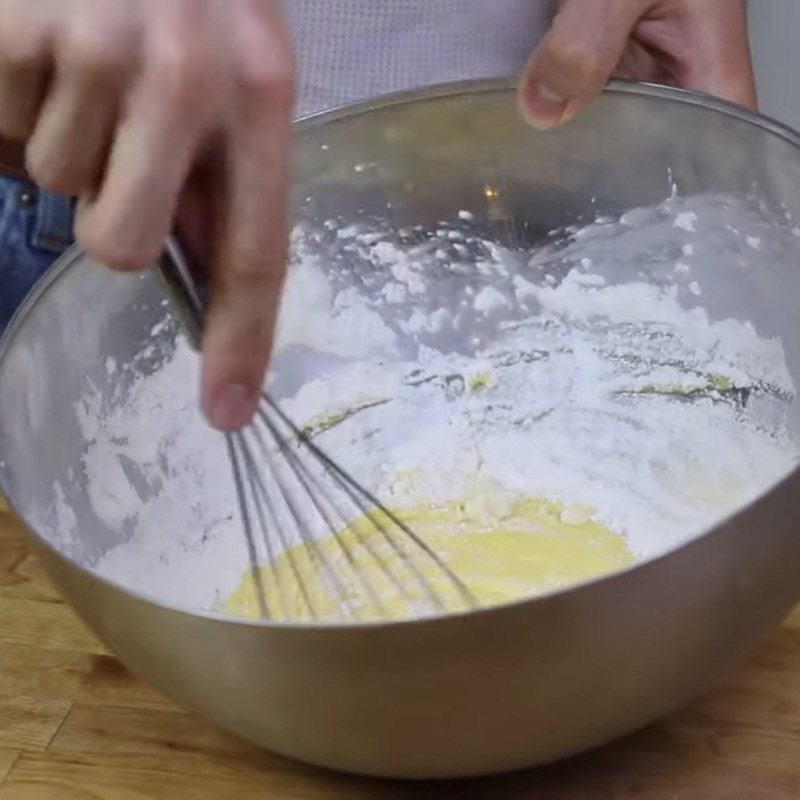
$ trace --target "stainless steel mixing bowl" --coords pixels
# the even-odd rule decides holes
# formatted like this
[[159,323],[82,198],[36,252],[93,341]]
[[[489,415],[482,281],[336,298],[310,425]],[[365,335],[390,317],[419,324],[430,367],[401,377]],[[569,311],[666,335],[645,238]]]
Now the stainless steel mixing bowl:
[[[118,587],[92,574],[91,563],[126,534],[100,524],[83,495],[70,503],[79,534],[71,541],[46,536],[35,512],[50,501],[53,483],[78,463],[85,446],[73,411],[90,377],[102,391],[111,391],[105,359],[126,360],[143,344],[160,313],[160,286],[152,275],[133,277],[98,269],[75,251],[66,255],[22,308],[4,339],[0,361],[0,441],[2,489],[31,529],[52,578],[89,626],[135,671],[180,703],[261,746],[316,764],[375,775],[415,777],[475,775],[536,765],[573,754],[638,728],[679,707],[744,655],[800,598],[800,532],[797,521],[800,476],[796,471],[750,506],[693,541],[655,560],[582,586],[493,610],[420,622],[337,628],[260,624],[182,610]],[[674,180],[682,193],[716,192],[757,196],[767,213],[800,215],[800,137],[776,124],[726,103],[670,89],[616,83],[575,123],[559,132],[537,134],[517,119],[513,89],[507,85],[472,83],[407,95],[322,115],[297,124],[296,198],[302,214],[315,216],[384,213],[389,201],[396,221],[428,222],[471,209],[490,226],[506,213],[527,220],[534,235],[594,215],[660,202]],[[744,282],[736,271],[703,277],[726,287],[724,313],[751,319],[764,334],[781,336],[795,381],[800,380],[800,270],[777,273],[764,262],[757,280]],[[499,213],[487,186],[501,187],[504,206]]]

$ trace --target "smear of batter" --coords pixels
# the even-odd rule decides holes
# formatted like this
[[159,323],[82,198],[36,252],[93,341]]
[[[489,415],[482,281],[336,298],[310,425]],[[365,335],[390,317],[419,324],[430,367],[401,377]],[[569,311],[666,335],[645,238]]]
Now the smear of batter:
[[[437,611],[428,591],[433,590],[447,611],[463,610],[468,606],[458,587],[438,564],[403,532],[387,523],[385,527],[403,554],[399,554],[371,520],[362,518],[340,533],[313,545],[297,545],[260,570],[258,581],[249,572],[223,608],[233,615],[255,618],[261,616],[258,594],[260,581],[270,618],[312,621],[399,619]],[[515,504],[500,520],[477,515],[464,504],[399,513],[403,521],[444,561],[482,607],[505,603],[578,583],[632,564],[633,557],[624,538],[591,518],[589,509],[565,506],[542,499],[526,499]]]

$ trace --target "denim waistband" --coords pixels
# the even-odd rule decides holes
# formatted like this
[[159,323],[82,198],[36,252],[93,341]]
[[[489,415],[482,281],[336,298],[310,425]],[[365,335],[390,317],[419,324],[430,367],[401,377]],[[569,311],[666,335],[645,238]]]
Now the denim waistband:
[[16,309],[31,289],[61,253],[69,247],[73,240],[74,200],[39,189],[16,175],[0,172],[0,332],[4,329]]
[[40,190],[37,197],[35,222],[32,234],[32,245],[44,251],[60,255],[73,241],[74,202],[72,198],[61,196],[48,191]]

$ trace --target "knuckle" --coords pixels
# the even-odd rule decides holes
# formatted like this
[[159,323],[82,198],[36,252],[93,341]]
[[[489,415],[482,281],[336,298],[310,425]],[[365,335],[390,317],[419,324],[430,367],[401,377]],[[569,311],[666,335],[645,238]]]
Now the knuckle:
[[200,48],[179,40],[175,40],[163,45],[151,55],[150,64],[152,78],[165,98],[180,105],[189,104],[206,97],[210,87],[212,71],[209,67],[209,60]]
[[79,218],[76,224],[76,237],[78,241],[94,261],[115,271],[126,272],[137,271],[148,267],[153,264],[158,256],[158,252],[144,246],[126,245],[106,229],[98,229],[95,225],[87,224]]
[[46,42],[46,27],[40,14],[32,13],[31,4],[12,0],[0,0],[0,64],[6,68],[24,68],[42,63]]
[[98,238],[94,244],[90,241],[82,243],[89,254],[93,259],[115,271],[128,272],[141,270],[151,265],[155,260],[155,256],[146,251],[133,248],[126,248],[109,241]]
[[6,29],[0,33],[0,68],[13,70],[30,68],[41,65],[42,57],[40,43],[35,38],[28,36],[11,36]]
[[33,115],[22,115],[13,113],[6,109],[0,108],[0,135],[10,140],[17,142],[23,142],[28,139],[34,130],[35,120]]
[[49,170],[36,170],[28,167],[27,172],[40,187],[56,194],[67,196],[72,196],[78,194],[83,187],[74,177],[63,171]]
[[292,106],[294,102],[294,78],[291,60],[278,53],[267,52],[251,54],[241,59],[237,79],[240,90],[248,97],[283,108]]
[[[222,271],[222,279],[229,287],[234,286],[240,290],[260,294],[278,290],[282,283],[283,268],[282,261],[264,257],[263,252],[247,247],[238,247],[229,251],[225,260],[225,267]],[[279,268],[276,264],[281,264]]]
[[598,55],[596,49],[583,42],[577,41],[569,42],[551,42],[546,49],[545,55],[552,70],[561,76],[563,80],[578,89],[592,90],[604,83],[606,76],[603,62]]
[[92,78],[104,78],[122,71],[125,67],[126,55],[124,48],[119,47],[112,39],[89,33],[73,33],[64,46],[62,60],[68,70],[80,73]]
[[27,171],[37,184],[48,190],[58,193],[69,193],[70,187],[68,187],[69,180],[64,169],[50,154],[52,150],[47,143],[43,143],[34,136],[27,146],[25,158]]

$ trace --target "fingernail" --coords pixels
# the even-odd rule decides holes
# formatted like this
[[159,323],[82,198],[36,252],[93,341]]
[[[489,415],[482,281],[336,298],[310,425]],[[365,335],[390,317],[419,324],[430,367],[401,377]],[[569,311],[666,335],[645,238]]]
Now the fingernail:
[[548,87],[536,81],[532,81],[525,85],[523,110],[529,123],[538,130],[548,130],[556,126],[562,119],[567,109],[568,104],[566,99]]
[[257,397],[248,385],[241,383],[234,383],[223,387],[212,398],[206,412],[210,422],[215,427],[224,431],[238,430],[250,422],[257,403]]

